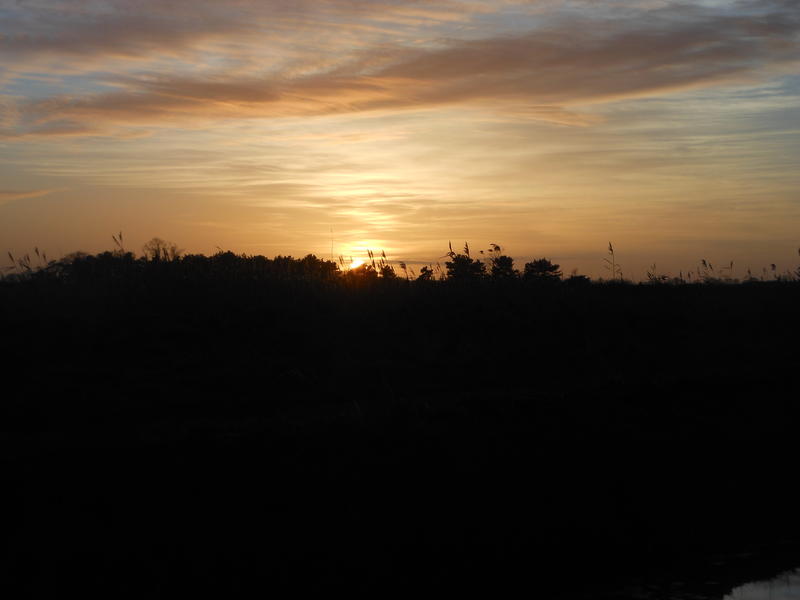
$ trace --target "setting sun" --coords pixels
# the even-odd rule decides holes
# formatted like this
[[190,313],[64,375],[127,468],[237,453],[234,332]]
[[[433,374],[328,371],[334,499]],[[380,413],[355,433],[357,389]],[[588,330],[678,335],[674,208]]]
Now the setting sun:
[[353,259],[351,263],[348,268],[349,269],[355,269],[365,264],[365,261],[361,259]]

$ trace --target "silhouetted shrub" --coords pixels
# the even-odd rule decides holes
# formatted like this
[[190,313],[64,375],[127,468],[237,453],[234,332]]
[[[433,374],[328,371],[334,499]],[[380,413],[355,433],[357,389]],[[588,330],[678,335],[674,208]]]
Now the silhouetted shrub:
[[380,277],[387,279],[397,279],[396,273],[394,269],[391,265],[383,265],[379,271]]
[[671,278],[666,274],[662,273],[658,273],[655,263],[647,270],[646,275],[649,283],[654,284],[665,284],[670,282]]
[[575,287],[582,286],[587,286],[591,285],[591,279],[587,276],[574,273],[565,279],[563,283],[566,285]]
[[345,278],[352,281],[357,280],[368,281],[377,279],[378,275],[378,271],[370,264],[365,263],[354,268],[347,270],[344,274]]
[[543,281],[552,282],[560,280],[562,274],[560,270],[560,265],[552,263],[549,259],[544,258],[540,258],[525,264],[523,278],[529,281]]
[[502,249],[498,244],[492,243],[488,249],[479,253],[487,255],[487,263],[490,268],[490,274],[493,279],[498,280],[505,280],[516,279],[519,274],[514,268],[513,263],[513,258],[502,253]]
[[423,266],[420,270],[419,276],[417,277],[417,281],[425,282],[433,280],[434,270],[428,266]]

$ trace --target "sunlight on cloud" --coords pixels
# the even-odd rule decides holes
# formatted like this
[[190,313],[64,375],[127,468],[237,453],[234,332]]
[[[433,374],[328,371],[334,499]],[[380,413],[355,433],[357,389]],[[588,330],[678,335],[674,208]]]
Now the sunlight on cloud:
[[[520,257],[546,253],[591,271],[608,238],[614,238],[644,265],[665,251],[675,263],[692,259],[704,239],[730,254],[763,241],[757,256],[787,251],[792,242],[791,223],[797,223],[798,81],[800,14],[786,2],[612,2],[350,1],[246,2],[143,2],[136,12],[122,1],[95,4],[38,1],[1,8],[0,154],[16,179],[10,190],[45,190],[70,187],[66,202],[79,203],[80,194],[107,190],[109,204],[162,196],[177,204],[172,219],[189,245],[208,245],[208,230],[229,231],[231,242],[252,251],[330,254],[331,227],[345,252],[387,248],[400,259],[427,261],[440,257],[448,239],[472,239],[476,244],[503,243]],[[22,236],[10,229],[1,233],[16,245]],[[5,212],[20,210],[18,202],[1,201]]]

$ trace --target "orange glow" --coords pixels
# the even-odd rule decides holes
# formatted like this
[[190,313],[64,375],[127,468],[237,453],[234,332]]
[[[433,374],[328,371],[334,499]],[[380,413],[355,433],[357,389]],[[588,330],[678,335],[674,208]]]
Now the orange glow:
[[542,255],[594,277],[605,276],[603,258],[609,239],[619,250],[626,277],[641,278],[653,262],[673,275],[692,269],[700,259],[758,269],[773,262],[786,269],[796,266],[799,206],[797,36],[800,32],[795,7],[779,0],[701,1],[702,10],[679,0],[564,2],[453,0],[357,2],[350,0],[140,2],[142,17],[132,18],[125,0],[89,3],[41,0],[2,4],[0,74],[0,254],[25,255],[36,245],[55,257],[77,250],[97,252],[109,249],[111,232],[123,230],[133,252],[154,236],[174,241],[187,252],[209,254],[220,248],[250,254],[339,257],[344,271],[362,266],[372,252],[385,251],[392,264],[437,264],[448,250],[448,241],[484,248],[497,241],[519,266]]
[[353,260],[349,266],[348,269],[355,269],[365,264],[365,261],[361,259],[353,259]]

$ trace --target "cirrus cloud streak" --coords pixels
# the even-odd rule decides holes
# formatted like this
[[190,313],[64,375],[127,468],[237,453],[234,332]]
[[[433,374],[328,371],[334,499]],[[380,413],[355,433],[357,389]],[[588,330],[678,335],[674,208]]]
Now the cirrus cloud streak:
[[[341,57],[306,52],[285,64],[264,68],[204,69],[199,73],[165,69],[133,69],[129,72],[96,75],[95,82],[102,90],[50,94],[2,103],[7,109],[0,135],[7,138],[34,135],[120,134],[126,128],[191,127],[218,120],[356,114],[379,111],[416,110],[467,104],[508,110],[518,116],[570,124],[587,123],[579,108],[588,104],[663,94],[693,88],[760,79],[795,68],[799,60],[800,15],[789,3],[778,1],[762,4],[756,15],[709,10],[695,11],[691,19],[673,10],[642,12],[646,19],[622,21],[573,17],[550,21],[523,34],[464,39],[444,38],[420,45],[392,41],[365,48],[342,47]],[[151,27],[149,43],[168,43],[170,30],[177,34],[171,39],[178,49],[188,41],[187,26],[198,36],[215,34],[218,42],[230,31],[243,31],[250,26],[228,18],[209,30],[182,25],[174,30],[151,16],[159,25]],[[245,53],[236,46],[219,50],[218,60],[250,65],[260,50],[251,48]],[[432,10],[430,4],[383,3],[389,15],[408,17],[413,6],[423,15]],[[3,40],[15,52],[48,51],[52,46],[31,41]],[[368,11],[361,2],[322,3],[330,11]],[[96,37],[72,46],[73,51],[92,50],[94,43],[108,43],[113,35]],[[465,3],[445,3],[452,13],[437,12],[440,18],[468,14]],[[141,33],[151,21],[133,19],[133,31]],[[66,35],[50,43],[69,46],[74,38]],[[295,20],[305,14],[295,6],[290,12]],[[136,47],[134,35],[119,47]],[[279,14],[286,4],[270,3]],[[253,6],[242,2],[245,13]]]

